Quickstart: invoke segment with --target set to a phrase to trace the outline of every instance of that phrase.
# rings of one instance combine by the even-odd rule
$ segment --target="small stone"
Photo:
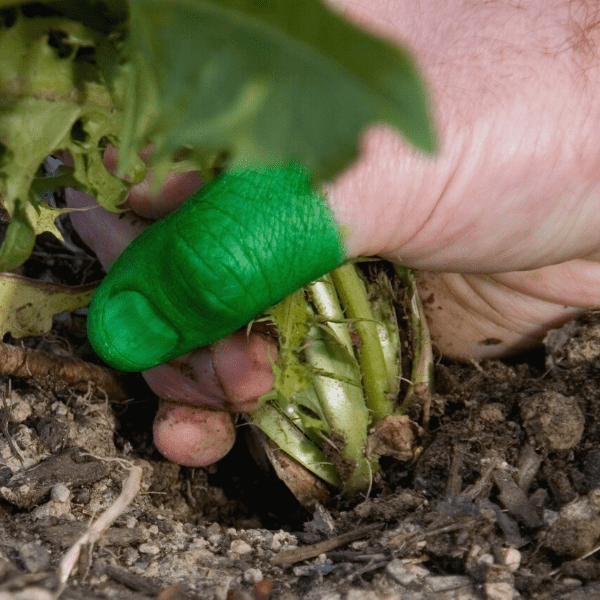
[[[517,549],[513,548],[504,548],[501,552],[501,564],[505,566],[510,572],[514,572],[519,568],[521,559],[521,553]]]
[[[209,536],[215,534],[219,534],[219,536],[222,532],[222,527],[217,523],[212,523],[211,525],[207,527],[207,532]]]
[[[248,543],[243,540],[237,540],[231,541],[230,550],[234,553],[240,555],[251,553],[254,549]]]
[[[13,403],[10,409],[10,418],[12,422],[17,423],[21,423],[25,422],[27,418],[31,416],[33,411],[31,405],[27,402],[20,400],[15,403]]]
[[[57,402],[52,403],[51,407],[50,407],[53,412],[58,416],[66,416],[68,411],[67,408],[63,402],[55,401]]]
[[[31,512],[31,517],[35,520],[43,520],[52,517],[72,517],[70,503],[66,502],[56,502],[50,499],[50,501],[38,507]]]
[[[418,584],[418,579],[406,566],[401,559],[394,559],[386,566],[385,571],[390,577],[400,584],[406,586],[413,584]]]
[[[261,570],[256,568],[251,568],[246,570],[243,574],[243,580],[248,583],[252,583],[255,584],[263,580],[263,575]]]
[[[575,578],[565,577],[560,580],[561,585],[567,586],[573,588],[581,587],[583,584],[581,580]]]
[[[485,592],[488,600],[513,600],[515,593],[515,589],[510,583],[506,582],[493,582],[485,585]]]
[[[352,549],[359,551],[363,551],[367,549],[369,544],[368,542],[364,540],[359,540],[361,541],[356,541],[351,544]]]
[[[30,573],[38,573],[47,570],[50,566],[50,553],[44,547],[39,544],[31,542],[23,544],[16,548],[19,562],[21,562],[26,571]]]
[[[146,543],[142,543],[138,548],[139,552],[144,554],[155,555],[159,554],[160,553],[160,549],[157,545]]]
[[[1,465],[0,468],[0,485],[5,485],[11,479],[13,475],[13,471],[9,467],[5,465]]]
[[[432,591],[437,593],[445,591],[461,589],[464,588],[469,590],[472,586],[471,580],[468,576],[451,575],[447,576],[430,576],[426,578],[425,582],[430,589]]]
[[[277,552],[283,549],[290,549],[296,547],[298,543],[297,538],[293,535],[287,532],[282,531],[278,531],[273,534],[272,542],[270,546],[273,551]]]
[[[51,492],[51,499],[56,502],[60,502],[63,503],[68,501],[71,495],[71,493],[69,489],[66,485],[62,483],[58,483],[52,487]]]

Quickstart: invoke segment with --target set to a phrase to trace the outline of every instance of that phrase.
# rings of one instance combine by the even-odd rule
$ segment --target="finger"
[[[131,211],[124,213],[115,213],[107,211],[98,205],[93,197],[80,191],[69,188],[65,188],[65,197],[67,206],[71,208],[82,208],[96,206],[93,210],[69,213],[71,221],[82,241],[94,252],[104,268],[108,270],[132,240],[152,223],[136,216]]]
[[[153,432],[156,447],[166,458],[181,465],[194,467],[209,465],[219,460],[228,453],[235,441],[235,428],[233,418],[229,413],[173,404],[167,402],[162,405],[155,418]]]
[[[274,378],[270,362],[277,360],[277,346],[273,341],[260,334],[253,333],[249,334],[241,330],[210,346],[201,348],[144,372],[143,376],[153,391],[162,398],[180,404],[209,407],[230,412],[250,412],[258,406],[258,398],[272,389]]]
[[[180,206],[202,186],[202,178],[198,172],[178,173],[169,173],[159,191],[154,194],[152,190],[152,171],[148,171],[144,180],[130,189],[127,200],[126,206],[130,208],[137,214],[147,219],[158,220],[176,209]],[[116,174],[118,160],[117,149],[110,144],[105,150],[103,156],[104,165],[111,173]],[[152,153],[152,146],[146,146],[140,153],[140,158],[145,159]]]
[[[147,369],[222,338],[243,326],[259,313],[299,288],[341,264],[346,257],[339,226],[322,196],[315,192],[305,172],[296,167],[283,168],[223,174],[206,185],[180,208],[144,231],[121,255],[97,291],[90,306],[88,321],[88,335],[98,354],[108,363],[121,370],[138,371]]]

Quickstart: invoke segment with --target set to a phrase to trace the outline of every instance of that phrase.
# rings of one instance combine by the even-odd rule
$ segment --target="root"
[[[69,577],[79,559],[82,550],[85,546],[94,544],[111,526],[126,509],[139,493],[142,479],[142,469],[134,465],[130,471],[129,475],[123,486],[122,492],[108,509],[92,524],[84,535],[80,537],[62,558],[57,575],[59,587],[56,597],[57,599],[65,588]]]
[[[68,390],[85,393],[90,388],[90,381],[95,390],[100,390],[113,401],[125,400],[132,396],[128,394],[123,377],[106,368],[75,358],[59,356],[48,352],[13,345],[0,342],[0,375],[10,375],[30,379],[38,386],[56,392]]]

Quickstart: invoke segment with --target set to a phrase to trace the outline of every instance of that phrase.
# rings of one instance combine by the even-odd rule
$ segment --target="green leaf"
[[[44,232],[50,232],[59,240],[64,241],[62,234],[55,224],[55,220],[60,216],[67,213],[91,210],[98,207],[98,205],[91,206],[83,208],[57,208],[51,207],[42,202],[36,204],[32,203],[26,206],[27,213],[34,216],[30,217],[34,224],[34,234],[38,235]]]
[[[346,22],[317,0],[274,1],[246,0],[138,0],[130,3],[131,20],[126,52],[131,62],[129,70],[130,83],[123,128],[122,165],[126,165],[143,144],[151,139],[157,146],[156,160],[159,165],[181,147],[200,149],[224,149],[229,152],[231,168],[278,163],[294,158],[303,162],[317,178],[329,179],[356,157],[358,136],[369,123],[378,122],[394,126],[411,142],[427,152],[435,149],[434,135],[422,80],[409,53]]]
[[[257,426],[283,450],[315,474],[332,485],[339,486],[341,482],[333,466],[316,444],[312,441],[294,425],[278,403],[268,402],[251,413],[252,424]]]
[[[25,261],[30,255],[35,243],[35,232],[33,227],[26,214],[23,206],[20,203],[13,212],[10,223],[7,229],[5,238],[0,248],[0,271],[8,271],[14,269]]]
[[[274,388],[280,391],[282,397],[291,398],[311,385],[311,376],[305,365],[300,362],[297,349],[304,344],[309,331],[311,314],[304,298],[304,291],[298,290],[265,312],[277,325],[279,333],[279,357],[277,363],[273,365],[274,377]]]
[[[18,338],[31,335],[38,335],[46,333],[52,329],[52,315],[65,311],[71,311],[89,304],[96,286],[90,285],[71,287],[37,281],[13,274],[0,273],[0,338],[7,332]]]

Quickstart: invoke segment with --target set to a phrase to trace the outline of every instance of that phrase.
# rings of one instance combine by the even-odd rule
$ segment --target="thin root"
[[[57,574],[59,589],[55,596],[57,599],[65,588],[70,575],[78,561],[84,546],[96,543],[126,509],[139,493],[142,479],[142,467],[133,466],[120,494],[110,507],[90,526],[86,533],[79,538],[67,552],[61,560]]]

